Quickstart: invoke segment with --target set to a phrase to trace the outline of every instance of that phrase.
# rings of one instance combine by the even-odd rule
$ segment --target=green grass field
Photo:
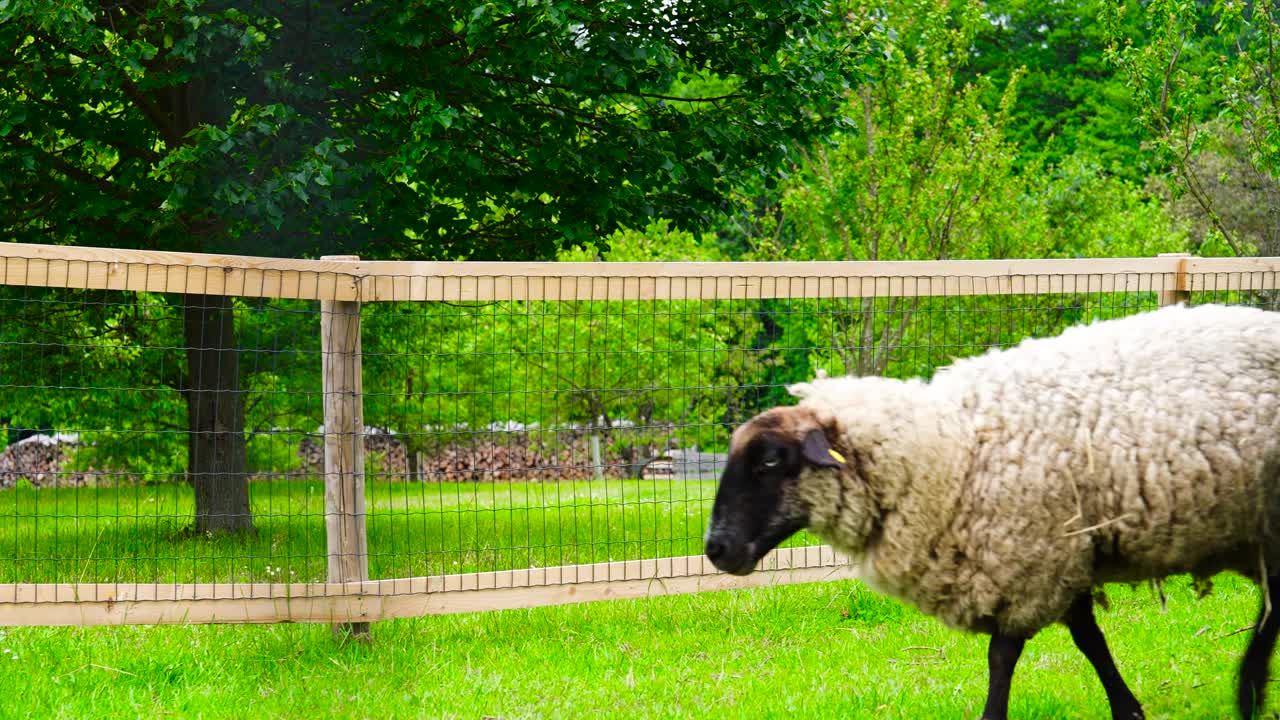
[[[974,718],[985,693],[985,639],[957,633],[853,581],[377,623],[372,647],[337,644],[323,625],[4,629],[0,638],[0,718],[168,717],[181,718]],[[610,482],[495,485],[371,485],[368,500],[372,577],[388,577],[697,553],[713,486],[707,483]],[[191,511],[188,491],[176,486],[0,492],[0,581],[146,581],[322,579],[324,567],[320,485],[312,483],[257,483],[252,492],[259,533],[251,539],[190,538],[182,532]],[[1126,676],[1153,718],[1229,718],[1235,668],[1256,609],[1256,592],[1248,582],[1224,576],[1213,595],[1200,601],[1182,579],[1167,585],[1167,613],[1149,587],[1111,589],[1112,609],[1099,618]],[[1109,718],[1101,687],[1063,629],[1053,627],[1029,644],[1015,679],[1012,718]]]
[[[975,718],[985,693],[985,639],[961,635],[852,581],[644,600],[392,621],[374,625],[374,646],[337,645],[322,625],[7,629],[0,640],[1,716],[40,718],[716,718]],[[1229,718],[1235,665],[1249,635],[1234,632],[1251,621],[1256,595],[1249,583],[1223,577],[1214,595],[1198,601],[1185,581],[1169,584],[1167,613],[1149,588],[1113,590],[1112,609],[1099,618],[1128,680],[1153,718]],[[1030,643],[1014,679],[1012,718],[1110,718],[1100,686],[1062,628],[1050,628]]]
[[[611,480],[606,482],[570,482],[474,484],[369,483],[366,501],[370,575],[374,579],[524,568],[699,554],[714,482]],[[0,493],[0,582],[109,582],[324,581],[326,568],[322,486],[320,482],[254,482],[251,497],[257,530],[255,536],[226,538],[191,537],[187,532],[193,512],[190,488],[177,484],[118,488],[18,489]],[[798,537],[789,544],[817,542],[811,537]]]

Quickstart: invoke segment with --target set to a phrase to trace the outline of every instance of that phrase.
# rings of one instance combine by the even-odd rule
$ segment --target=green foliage
[[[849,32],[839,7],[815,0],[779,0],[746,7],[730,0],[699,0],[677,4],[545,2],[398,2],[319,4],[298,0],[162,0],[142,6],[16,0],[0,5],[0,45],[12,53],[0,72],[0,240],[304,256],[344,250],[372,257],[548,259],[565,247],[601,241],[617,229],[663,218],[684,229],[702,225],[725,208],[736,184],[768,178],[802,146],[838,123],[837,104],[860,60],[857,32]],[[131,457],[105,458],[161,472],[177,472],[176,432],[132,444],[140,429],[176,426],[180,386],[192,402],[238,385],[225,376],[195,388],[181,384],[185,359],[167,351],[126,358],[128,347],[201,347],[199,338],[165,332],[110,352],[103,328],[89,320],[95,357],[117,361],[99,377],[117,378],[124,367],[136,392],[112,408],[25,399],[26,411],[125,435],[91,445],[93,453],[127,452]],[[300,423],[316,414],[291,398],[246,420],[250,437],[261,438],[259,423]],[[85,374],[92,366],[72,354],[59,359],[47,336],[31,331],[12,342],[41,345],[49,368],[72,365]],[[571,310],[575,335],[587,340],[609,313],[588,305]],[[253,368],[247,391],[297,387],[281,371]],[[519,370],[500,363],[471,368],[457,377],[515,381]],[[202,474],[243,467],[244,448],[234,441]],[[598,391],[579,392],[569,414],[603,411]],[[540,310],[493,308],[515,328]],[[640,318],[622,315],[623,341],[635,348]],[[627,372],[615,363],[582,380],[602,383]],[[524,367],[542,349],[530,345],[505,358]],[[205,326],[220,326],[226,313],[208,309]],[[247,451],[264,458],[276,453],[258,441]],[[685,329],[696,336],[706,319],[696,316]],[[510,417],[492,406],[465,412]],[[703,364],[715,355],[692,353]],[[237,344],[231,331],[219,343]]]
[[[0,403],[10,426],[82,433],[83,450],[77,468],[112,468],[143,474],[177,473],[186,461],[175,452],[174,433],[153,433],[157,429],[177,428],[186,408],[176,390],[181,367],[172,340],[181,335],[175,315],[161,296],[149,295],[132,298],[102,291],[65,291],[0,287]]]
[[[742,303],[727,301],[641,301],[633,290],[622,288],[615,299],[477,303],[381,304],[364,307],[366,419],[410,433],[459,427],[475,431],[496,423],[537,424],[544,428],[570,424],[612,427],[620,421],[641,426],[691,425],[697,427],[740,415],[746,386],[753,384],[763,362],[748,351],[758,322]],[[611,237],[603,254],[593,246],[561,253],[562,262],[602,258],[608,261],[719,259],[719,252],[688,232],[673,230],[667,222],[656,222],[643,231],[624,230]],[[641,440],[630,430],[628,442]]]
[[[561,262],[586,262],[599,261],[622,262],[720,261],[732,260],[729,254],[717,246],[714,236],[707,234],[698,234],[674,229],[670,220],[660,219],[648,223],[641,229],[621,228],[603,243],[589,242],[577,248],[567,248],[559,253],[556,259]]]
[[[81,434],[82,445],[71,468],[121,471],[148,479],[182,478],[187,462],[185,432],[188,410],[182,394],[189,384],[182,349],[181,307],[177,298],[157,294],[0,287],[0,400],[5,424],[17,428],[49,428]],[[275,427],[313,429],[320,424],[318,321],[306,302],[236,300],[235,311],[241,330],[241,372],[248,397],[247,423],[252,471],[290,469],[297,463],[281,464],[297,447],[284,451],[270,431]]]
[[[736,223],[754,259],[903,260],[1148,255],[1185,249],[1185,237],[1152,194],[1133,182],[1107,173],[1094,157],[1082,151],[1053,165],[1019,156],[1019,147],[1006,136],[1019,111],[1019,70],[1012,71],[1002,88],[968,71],[969,49],[991,22],[974,3],[948,7],[905,3],[879,34],[884,56],[867,73],[867,83],[850,96],[845,112],[859,121],[828,144],[814,146],[774,199],[750,224]],[[775,301],[766,303],[767,346],[792,349],[765,382],[780,385],[810,376],[817,367],[833,373],[927,376],[951,358],[1018,341],[1027,335],[1051,333],[1096,311],[1089,297],[1020,299],[1017,313],[1006,298],[957,299],[884,297],[890,287],[880,282],[877,297],[845,301]],[[960,311],[974,318],[968,326],[954,320]],[[980,318],[1009,318],[983,327]],[[985,98],[999,97],[992,110]],[[1061,312],[1064,303],[1076,309]]]
[[[1123,80],[1105,58],[1109,35],[1097,19],[1105,6],[1115,6],[1102,0],[1066,3],[1043,0],[996,0],[984,4],[986,22],[977,25],[969,58],[958,73],[967,82],[989,81],[993,90],[985,94],[988,107],[995,107],[1001,99],[996,91],[1020,73],[1019,90],[1005,126],[1006,136],[1016,148],[1021,162],[1057,165],[1073,155],[1085,155],[1107,172],[1137,182],[1148,172],[1146,153],[1142,150],[1143,130],[1132,121],[1134,109]],[[1132,11],[1134,3],[1121,3],[1132,9],[1120,18],[1127,32],[1140,33],[1141,14]]]
[[[1171,251],[1271,248],[1276,121],[1268,48],[1274,10],[1270,4],[978,2],[770,2],[750,9],[722,0],[675,4],[391,2],[320,7],[301,2],[157,2],[140,9],[26,1],[0,6],[0,40],[14,52],[0,72],[0,227],[5,239],[294,255],[344,250],[380,257],[594,260],[873,259],[1142,256]],[[670,425],[709,428],[784,399],[784,385],[826,371],[925,376],[948,359],[1109,311],[1082,297],[973,298],[655,302],[635,299],[631,289],[607,301],[371,304],[364,308],[366,419],[421,446],[426,432],[510,422],[548,426],[640,423],[609,443],[657,443]],[[0,300],[0,405],[10,426],[98,430],[76,463],[172,478],[184,469],[187,373],[180,299],[168,296],[3,290]],[[321,423],[318,326],[307,303],[236,301],[250,470],[300,470],[295,440]],[[1143,177],[1166,166],[1181,170],[1182,184]]]
[[[829,3],[800,0],[757,4],[747,13],[728,0],[659,5],[612,2],[401,2],[316,5],[308,2],[162,0],[142,8],[17,0],[0,9],[0,45],[13,51],[0,70],[0,192],[0,229],[8,239],[297,255],[345,249],[380,256],[547,258],[562,246],[600,239],[621,225],[661,216],[686,227],[705,222],[742,177],[768,174],[802,144],[831,128],[833,104],[856,68],[855,40]]]
[[[783,243],[762,237],[757,244],[757,255],[764,258],[875,260],[986,257],[1039,254],[1034,235],[1020,232],[1015,223],[1020,190],[1013,168],[1014,149],[1003,139],[1004,114],[1014,97],[1016,78],[1005,88],[1000,112],[991,115],[981,103],[982,88],[958,83],[957,61],[972,42],[976,15],[955,19],[937,10],[912,16],[899,41],[886,40],[885,58],[845,107],[848,115],[861,118],[856,128],[837,137],[832,146],[816,146],[785,188],[780,207],[796,228]]]
[[[884,58],[868,72],[867,83],[849,98],[846,114],[859,119],[855,126],[807,154],[780,196],[779,211],[788,227],[752,234],[753,254],[759,258],[881,260],[1140,255],[1181,248],[1180,239],[1153,196],[1124,175],[1115,175],[1106,156],[1084,149],[1047,161],[1018,156],[1029,148],[1016,139],[1027,130],[1025,96],[1046,100],[1023,83],[1033,75],[1009,63],[1002,64],[1002,85],[975,71],[991,64],[974,61],[969,49],[993,30],[993,19],[972,2],[942,9],[906,4],[896,25],[884,34]],[[1039,16],[1033,13],[1019,21],[1005,20],[1011,33]],[[1055,13],[1076,13],[1053,5]]]
[[[1214,30],[1238,39],[1231,54],[1220,54],[1211,79],[1221,87],[1222,103],[1227,115],[1246,136],[1254,167],[1273,177],[1280,171],[1280,79],[1277,75],[1280,61],[1276,54],[1276,43],[1280,41],[1280,8],[1270,0],[1247,3],[1223,2],[1214,6],[1219,13]]]
[[[1163,198],[1174,215],[1187,221],[1193,241],[1191,251],[1203,255],[1229,255],[1234,252],[1224,238],[1228,238],[1247,254],[1270,256],[1280,254],[1280,184],[1275,175],[1259,165],[1251,148],[1251,139],[1226,121],[1217,119],[1202,126],[1202,147],[1188,160],[1187,171],[1197,182],[1198,194],[1189,193],[1177,179],[1166,176],[1153,177],[1149,184]],[[1224,236],[1214,222],[1219,222],[1228,234]],[[1206,206],[1214,211],[1212,216],[1205,211]]]
[[[1208,122],[1217,115],[1247,137],[1254,172],[1271,182],[1280,166],[1280,103],[1276,76],[1275,39],[1280,30],[1280,18],[1273,3],[1217,2],[1205,5],[1179,0],[1157,0],[1139,9],[1148,27],[1145,34],[1133,33],[1124,8],[1110,8],[1103,16],[1111,41],[1107,57],[1122,73],[1138,108],[1137,118],[1149,141],[1156,171],[1168,171],[1175,198],[1183,192],[1192,199],[1218,239],[1236,255],[1257,251],[1238,232],[1239,219],[1223,215],[1225,202],[1212,185],[1225,182],[1199,171],[1198,158],[1223,134],[1220,124]]]
[[[1026,212],[1038,215],[1034,222],[1044,234],[1044,257],[1150,257],[1162,253],[1183,252],[1189,249],[1186,231],[1153,192],[1122,177],[1107,173],[1090,155],[1071,155],[1052,168],[1030,167],[1024,205]]]

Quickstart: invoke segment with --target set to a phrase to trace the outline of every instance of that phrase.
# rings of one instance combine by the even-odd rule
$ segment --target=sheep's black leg
[[[1273,603],[1272,612],[1267,614],[1265,596],[1254,633],[1241,664],[1238,700],[1241,717],[1251,720],[1263,709],[1265,688],[1268,678],[1268,668],[1280,627],[1280,608],[1273,605],[1279,598],[1276,591],[1280,589],[1280,575],[1270,575],[1262,592],[1269,593]]]
[[[996,633],[992,635],[988,649],[989,683],[987,698],[981,720],[1006,720],[1011,682],[1016,665],[1025,645],[1025,638]]]
[[[1067,615],[1066,621],[1075,644],[1090,662],[1099,676],[1107,696],[1114,720],[1140,720],[1145,717],[1140,705],[1124,681],[1115,664],[1102,632],[1097,624],[1093,609],[1092,597],[1087,593],[1082,593],[1073,603]]]

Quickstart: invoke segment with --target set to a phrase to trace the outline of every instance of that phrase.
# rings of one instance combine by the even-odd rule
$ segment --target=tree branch
[[[1227,244],[1237,256],[1244,256],[1243,249],[1227,228],[1213,207],[1211,200],[1201,184],[1198,177],[1189,162],[1190,144],[1177,161],[1179,173],[1182,177],[1187,189],[1205,214],[1209,217],[1211,223],[1219,232]]]
[[[901,312],[898,320],[897,327],[890,331],[890,323],[886,320],[875,356],[873,360],[873,367],[877,374],[882,374],[887,367],[890,352],[900,345],[910,320],[914,315],[919,307],[920,297],[916,296],[912,300],[911,306]],[[898,298],[891,298],[888,314],[892,314],[896,308]]]
[[[99,63],[93,63],[95,67],[104,70],[112,70],[118,74],[122,92],[155,126],[170,145],[176,147],[181,141],[182,135],[173,124],[156,105],[149,100],[141,90],[127,75],[125,71],[114,68],[105,68]],[[79,57],[85,54],[70,47],[45,33],[35,32],[32,36],[70,55]],[[114,21],[107,12],[110,28],[114,33]],[[85,62],[92,62],[92,57],[84,57]]]
[[[1164,73],[1159,104],[1159,109],[1160,117],[1164,117],[1167,110],[1167,102],[1172,79],[1172,75],[1184,45],[1185,45],[1186,30],[1179,34],[1178,43]]]
[[[57,170],[70,179],[96,187],[106,195],[127,202],[132,202],[136,199],[131,193],[105,178],[97,176],[73,165],[56,154],[37,146],[21,137],[10,138],[11,143],[28,148],[39,154]]]

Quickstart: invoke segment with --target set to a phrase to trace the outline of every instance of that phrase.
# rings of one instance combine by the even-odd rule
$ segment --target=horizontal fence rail
[[[1202,258],[1171,255],[1151,258],[800,262],[710,262],[530,263],[289,260],[202,254],[0,243],[0,285],[235,296],[239,297],[376,302],[472,301],[657,300],[727,300],[738,299],[904,297],[1276,289],[1274,258]]]
[[[762,562],[761,570],[747,577],[722,575],[700,556],[628,561],[536,569],[338,583],[256,583],[129,585],[108,583],[10,585],[0,589],[0,621],[4,624],[32,624],[51,625],[316,622],[343,623],[368,622],[401,617],[553,605],[601,600],[647,598],[667,595],[854,578],[857,573],[830,547],[815,546],[777,550]]]
[[[926,376],[953,359],[1060,331],[1073,324],[1137,313],[1177,302],[1228,302],[1276,309],[1280,259],[1191,257],[905,262],[667,263],[488,263],[372,262],[340,256],[314,261],[0,243],[0,433],[0,532],[0,624],[86,624],[301,621],[357,624],[396,617],[750,587],[855,576],[846,559],[803,532],[763,560],[760,572],[744,578],[720,574],[698,553],[731,428],[765,407],[788,402],[785,386],[818,372]]]

